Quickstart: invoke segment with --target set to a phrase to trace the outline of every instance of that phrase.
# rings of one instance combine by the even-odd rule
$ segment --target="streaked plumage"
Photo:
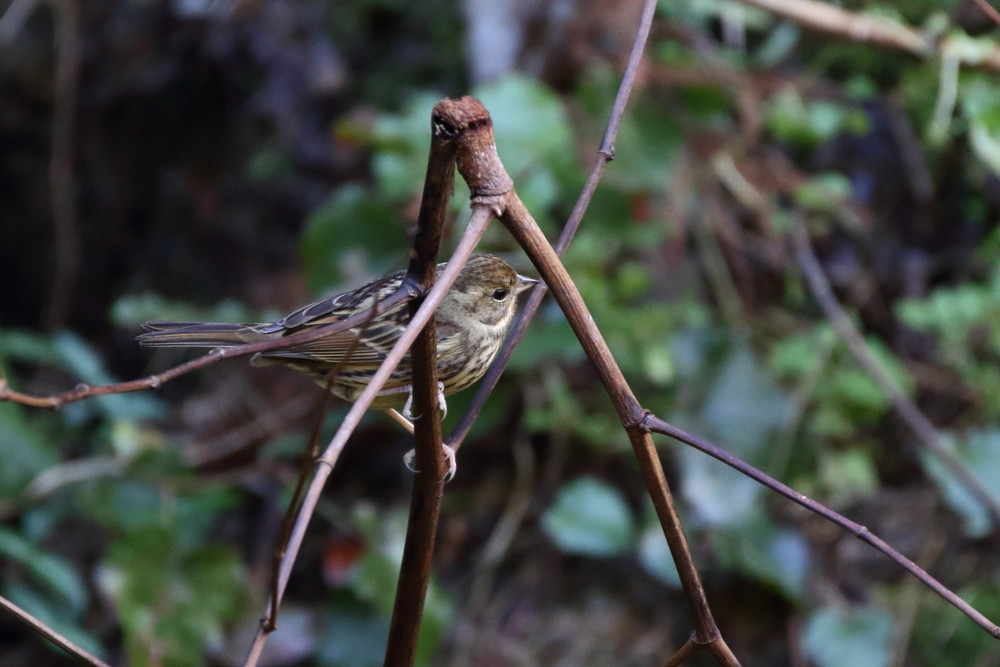
[[[461,390],[482,377],[502,343],[516,309],[517,295],[538,281],[518,275],[502,258],[477,253],[470,258],[435,313],[439,378],[446,396]],[[308,374],[324,387],[332,380],[331,392],[351,402],[362,392],[409,321],[408,303],[404,302],[365,325],[315,340],[254,355],[251,361],[253,365],[282,364]],[[277,322],[254,324],[172,322],[155,321],[142,326],[148,332],[136,337],[141,345],[155,347],[213,347],[230,346],[282,337],[342,320],[391,295],[400,285],[405,273],[401,271],[369,283],[355,290],[321,300],[293,312]],[[407,401],[411,380],[411,364],[408,354],[394,372],[372,407],[384,409],[400,408]]]

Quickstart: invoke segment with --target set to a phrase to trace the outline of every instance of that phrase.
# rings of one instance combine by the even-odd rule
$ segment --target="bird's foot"
[[[450,482],[455,476],[457,469],[457,462],[455,449],[448,445],[443,445],[443,449],[448,463],[448,470],[443,479],[444,482]],[[415,449],[412,449],[404,455],[404,463],[408,469],[415,473],[421,472],[414,467],[415,453]]]
[[[413,395],[412,386],[410,386],[408,397],[402,409],[402,416],[412,421],[420,417],[412,415],[412,407]],[[439,406],[442,412],[442,420],[447,416],[447,404],[444,392],[444,386],[442,382],[438,380],[438,398]]]

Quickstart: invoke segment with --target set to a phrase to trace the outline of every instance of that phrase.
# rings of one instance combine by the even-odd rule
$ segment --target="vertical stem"
[[[412,386],[414,411],[419,416],[415,421],[415,465],[418,472],[414,478],[407,531],[384,661],[386,665],[412,665],[415,658],[425,599],[429,580],[441,503],[446,465],[442,444],[437,387],[437,363],[435,322],[432,317],[421,331],[411,350]],[[454,182],[455,143],[442,137],[434,130],[412,258],[408,273],[420,283],[424,293],[434,285],[438,254],[449,196]],[[415,315],[423,300],[419,297],[409,304],[411,315]],[[455,257],[452,262],[462,266],[466,260]]]

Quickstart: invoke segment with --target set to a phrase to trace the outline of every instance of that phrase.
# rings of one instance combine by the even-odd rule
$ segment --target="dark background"
[[[994,72],[964,65],[953,82],[946,63],[814,32],[735,3],[662,3],[613,163],[565,261],[642,403],[874,530],[994,618],[1000,615],[995,526],[948,474],[917,449],[915,435],[824,319],[791,253],[790,230],[803,221],[834,290],[889,374],[994,494],[1000,471],[1000,289],[998,211],[1000,96]],[[404,265],[426,162],[430,109],[440,97],[477,94],[494,115],[499,152],[527,204],[552,237],[572,207],[597,148],[638,18],[638,2],[356,2],[13,2],[0,4],[0,361],[13,387],[35,393],[144,376],[191,356],[138,348],[133,339],[145,319],[261,321]],[[54,413],[0,404],[0,592],[115,665],[237,664],[262,610],[278,527],[321,404],[320,391],[303,377],[234,360],[179,379],[156,392],[87,401]],[[625,435],[555,306],[545,306],[459,459],[458,479],[448,484],[420,664],[660,665],[693,628]],[[860,542],[700,455],[663,440],[664,460],[715,615],[730,646],[746,665],[988,665],[1000,660],[996,641]],[[373,412],[352,440],[330,482],[296,567],[266,665],[360,665],[381,663],[412,477],[400,462],[411,441],[394,423]],[[893,20],[976,47],[997,49],[997,29],[973,4],[911,0],[892,4]],[[43,641],[0,616],[3,664],[65,664]],[[531,274],[530,264],[499,227],[481,245]],[[345,409],[336,403],[325,417],[320,444],[330,437]],[[460,227],[468,210],[459,186],[453,217]],[[447,432],[468,399],[450,398]],[[889,11],[876,2],[857,2],[851,10]]]

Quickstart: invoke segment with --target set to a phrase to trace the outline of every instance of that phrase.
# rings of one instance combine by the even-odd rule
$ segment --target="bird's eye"
[[[496,288],[492,293],[492,298],[497,301],[501,301],[505,300],[509,293],[508,289],[500,288]]]

